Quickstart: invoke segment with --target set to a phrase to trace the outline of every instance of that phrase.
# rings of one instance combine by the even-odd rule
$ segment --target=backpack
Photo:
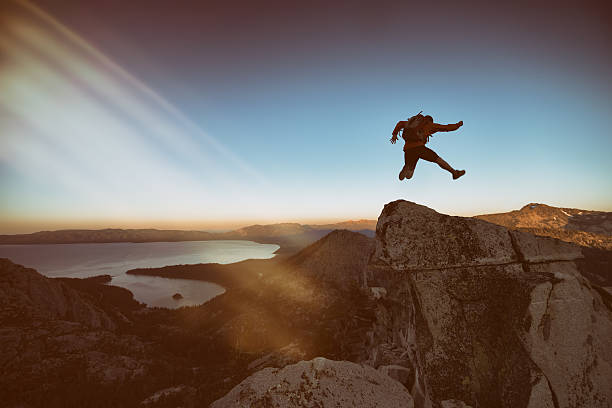
[[[424,136],[421,131],[421,128],[424,123],[424,116],[420,113],[409,118],[406,124],[402,130],[402,138],[407,142],[424,142]]]

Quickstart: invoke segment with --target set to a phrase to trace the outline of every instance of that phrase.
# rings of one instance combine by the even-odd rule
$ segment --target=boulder
[[[266,368],[253,374],[231,390],[227,395],[211,404],[210,408],[237,407],[323,407],[347,407],[410,408],[414,407],[412,398],[402,385],[388,376],[370,367],[345,361],[334,361],[319,357],[309,361],[302,361],[296,364],[287,366],[282,369]]]

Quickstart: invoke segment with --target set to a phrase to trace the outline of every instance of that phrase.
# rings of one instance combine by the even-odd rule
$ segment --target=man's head
[[[433,123],[433,119],[432,116],[428,115],[426,115],[425,117],[424,115],[423,123]]]

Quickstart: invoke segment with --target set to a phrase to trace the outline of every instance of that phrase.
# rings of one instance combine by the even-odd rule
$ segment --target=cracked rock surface
[[[401,200],[386,204],[377,224],[376,248],[370,262],[367,286],[383,287],[388,295],[378,301],[377,321],[372,329],[368,364],[380,366],[386,350],[396,350],[397,358],[408,356],[414,373],[414,382],[408,386],[417,407],[440,406],[443,401],[458,400],[475,407],[609,407],[612,400],[612,313],[601,296],[579,272],[576,263],[583,257],[580,247],[553,239],[512,230],[477,219],[447,216],[413,203]]]

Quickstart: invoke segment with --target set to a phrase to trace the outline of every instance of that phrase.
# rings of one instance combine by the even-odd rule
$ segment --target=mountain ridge
[[[303,235],[305,240],[314,237],[319,238],[335,229],[346,229],[365,232],[375,230],[376,220],[350,220],[337,223],[327,224],[303,224],[295,223],[255,224],[225,232],[213,232],[193,230],[166,230],[150,228],[140,229],[124,229],[116,228],[94,229],[68,229],[49,231],[42,231],[26,234],[8,234],[0,235],[0,244],[44,244],[67,243],[99,243],[122,242],[173,242],[203,240],[248,239],[275,239]]]
[[[523,228],[536,229],[563,229],[573,231],[580,231],[602,235],[612,235],[612,212],[598,211],[559,207],[555,207],[539,203],[529,203],[520,209],[504,213],[482,214],[474,217],[513,229]]]

